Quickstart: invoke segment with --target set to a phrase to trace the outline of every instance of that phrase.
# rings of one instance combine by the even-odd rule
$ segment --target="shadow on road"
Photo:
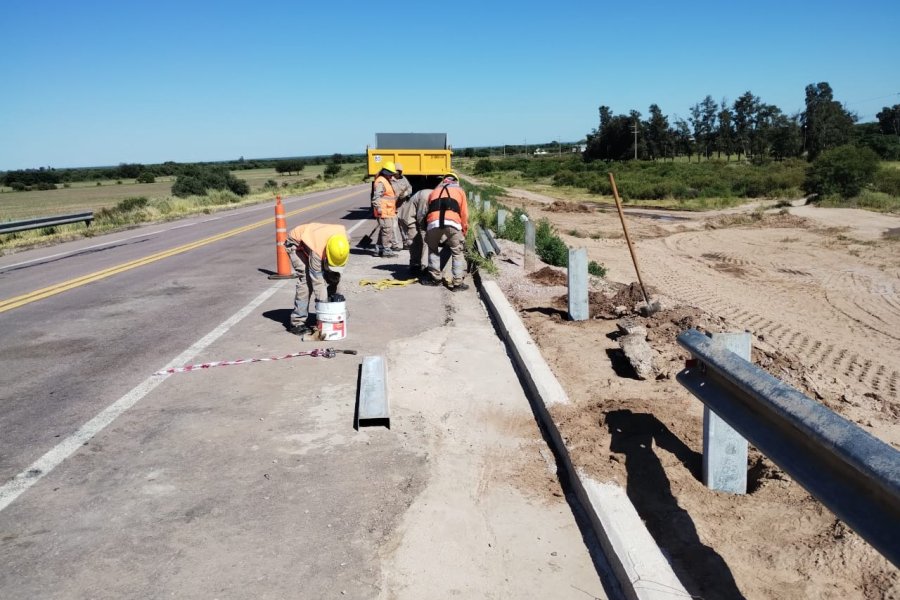
[[[290,317],[293,310],[294,309],[289,308],[277,309],[267,311],[261,314],[263,317],[267,318],[283,325],[286,330],[291,329]]]

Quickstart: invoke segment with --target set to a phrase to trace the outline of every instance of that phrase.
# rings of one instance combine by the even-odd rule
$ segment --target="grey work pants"
[[[291,315],[291,325],[294,326],[306,324],[312,326],[317,322],[315,301],[327,301],[329,297],[337,292],[337,287],[340,280],[340,274],[329,272],[327,281],[322,265],[321,259],[314,254],[308,254],[297,245],[289,254],[293,267],[298,274],[298,278],[295,291],[294,309]]]
[[[400,223],[401,231],[405,232],[407,240],[409,244],[409,267],[420,268],[424,271],[428,266],[428,251],[425,241],[425,221],[417,221],[415,212],[410,212],[405,217],[401,216]]]
[[[440,245],[450,249],[451,257],[451,271],[454,285],[462,282],[466,272],[465,245],[465,238],[461,231],[449,226],[428,229],[425,236],[425,240],[428,250],[428,272],[436,280],[443,280],[440,252]]]
[[[400,243],[394,242],[394,230],[397,225],[397,217],[386,217],[384,218],[378,218],[379,230],[377,244],[378,249],[398,249]]]

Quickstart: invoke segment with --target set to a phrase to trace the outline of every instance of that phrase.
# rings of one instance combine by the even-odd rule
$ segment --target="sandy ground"
[[[751,448],[748,496],[736,497],[706,490],[701,481],[702,405],[673,380],[687,355],[675,343],[675,336],[690,326],[712,331],[751,331],[754,335],[754,362],[900,449],[900,243],[881,238],[883,232],[900,226],[900,218],[854,210],[799,206],[762,212],[760,205],[700,214],[632,210],[627,218],[645,282],[662,296],[666,310],[650,318],[632,317],[646,326],[650,343],[659,354],[661,373],[657,380],[639,381],[619,351],[614,306],[624,304],[632,309],[639,294],[620,286],[636,280],[617,214],[608,207],[554,203],[552,198],[515,192],[503,202],[526,208],[534,219],[549,218],[570,247],[586,247],[590,259],[603,263],[609,270],[606,280],[594,279],[590,321],[576,323],[565,321],[565,283],[546,270],[523,279],[520,247],[506,243],[497,280],[520,310],[520,314],[573,401],[573,406],[553,412],[578,464],[591,475],[622,484],[692,595],[710,598],[900,598],[900,572],[758,452]]]

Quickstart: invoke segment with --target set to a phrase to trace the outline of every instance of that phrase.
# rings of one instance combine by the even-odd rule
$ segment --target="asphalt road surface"
[[[546,450],[501,343],[496,338],[475,294],[412,286],[380,292],[357,284],[365,277],[405,278],[405,254],[392,264],[354,249],[341,291],[348,297],[348,338],[337,343],[303,343],[285,331],[293,299],[293,281],[273,282],[265,276],[275,268],[274,226],[271,203],[202,216],[0,257],[0,596],[4,598],[236,598],[605,597],[602,560],[591,537],[559,492],[535,498],[522,484],[524,471],[547,483]],[[369,232],[368,185],[285,199],[288,228],[305,221],[344,223],[356,239]],[[353,429],[359,358],[374,353],[389,357],[392,411],[391,428]],[[210,361],[273,357],[330,345],[360,350],[360,356],[304,357],[161,376],[160,369]]]

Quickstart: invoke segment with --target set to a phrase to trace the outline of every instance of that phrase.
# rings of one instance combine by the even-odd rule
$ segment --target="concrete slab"
[[[490,311],[501,336],[507,343],[523,382],[530,393],[535,413],[568,475],[568,479],[604,548],[606,557],[625,596],[634,600],[670,600],[674,597],[690,597],[651,536],[622,488],[614,484],[599,484],[578,473],[570,458],[564,441],[547,408],[555,402],[568,402],[567,395],[547,365],[523,324],[496,283],[482,279],[480,289],[483,301]]]

